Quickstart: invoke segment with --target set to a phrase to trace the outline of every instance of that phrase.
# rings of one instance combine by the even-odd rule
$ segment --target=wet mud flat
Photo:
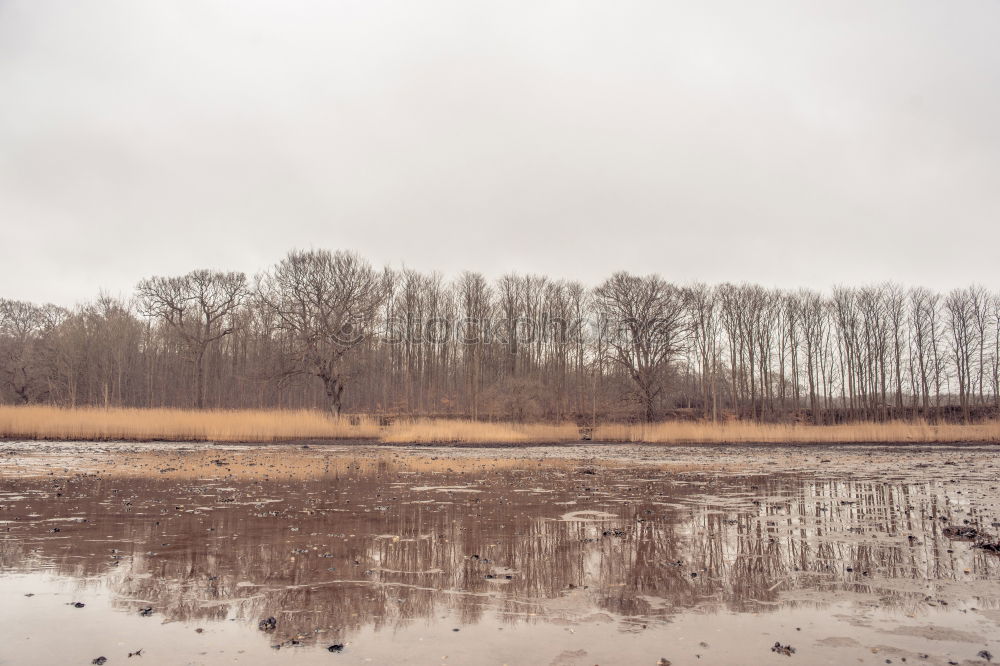
[[[759,446],[669,447],[614,445],[496,449],[348,445],[294,446],[8,442],[0,444],[0,664],[314,664],[886,664],[984,664],[1000,662],[1000,556],[983,547],[1000,532],[1000,448],[992,446]]]

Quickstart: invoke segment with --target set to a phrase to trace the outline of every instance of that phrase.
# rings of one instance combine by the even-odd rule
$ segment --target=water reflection
[[[927,612],[928,581],[996,581],[1000,576],[1000,558],[943,537],[943,526],[964,521],[989,526],[992,517],[980,515],[988,488],[923,480],[858,480],[787,474],[728,476],[629,467],[585,468],[566,463],[508,465],[485,469],[443,465],[423,474],[385,459],[329,466],[312,479],[101,477],[7,479],[0,490],[0,566],[3,572],[51,571],[111,590],[122,612],[150,605],[165,618],[202,623],[232,618],[251,623],[272,615],[279,620],[272,642],[309,641],[322,629],[323,640],[348,640],[360,627],[393,628],[447,616],[469,624],[498,615],[509,623],[619,622],[624,626],[661,622],[688,611],[762,612],[791,605],[823,606],[833,592],[878,595],[882,607],[910,614]],[[974,599],[979,608],[998,607],[992,586]]]

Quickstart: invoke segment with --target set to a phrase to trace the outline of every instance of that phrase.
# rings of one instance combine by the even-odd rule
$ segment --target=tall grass
[[[658,443],[883,443],[909,442],[920,443],[967,442],[1000,442],[1000,422],[971,425],[948,424],[933,425],[923,422],[895,422],[877,423],[866,422],[831,425],[783,424],[767,424],[734,421],[721,423],[691,422],[670,422],[636,425],[611,424],[599,426],[593,436],[595,440]]]
[[[381,440],[388,443],[542,443],[580,441],[580,432],[578,427],[570,423],[556,424],[523,424],[482,422],[467,420],[444,420],[419,419],[408,422],[398,422],[386,430]]]
[[[221,410],[64,408],[40,406],[0,406],[0,438],[17,439],[86,440],[149,440],[243,442],[272,442],[296,439],[363,439],[392,443],[542,444],[580,442],[581,430],[572,424],[518,424],[449,419],[401,420],[382,428],[373,417],[333,418],[323,412],[308,410]],[[715,424],[703,422],[668,422],[652,424],[611,424],[599,426],[592,434],[593,441],[663,443],[791,443],[1000,442],[1000,421],[974,425],[933,425],[921,422],[860,423],[824,426],[800,425],[776,425],[734,421]]]
[[[378,425],[370,418],[336,420],[321,412],[309,410],[214,410],[65,408],[38,406],[0,406],[0,437],[9,438],[66,440],[169,440],[173,441],[266,442],[302,438],[340,439],[345,438],[377,438],[380,432]]]

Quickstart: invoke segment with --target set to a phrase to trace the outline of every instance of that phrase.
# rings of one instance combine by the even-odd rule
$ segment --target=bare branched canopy
[[[684,294],[679,288],[654,275],[641,277],[622,272],[614,275],[595,290],[594,297],[612,360],[627,370],[637,388],[644,407],[646,421],[654,419],[656,401],[664,388],[667,371],[673,358],[684,348],[687,330]]]
[[[205,406],[205,355],[211,345],[234,331],[234,315],[247,296],[247,281],[244,273],[198,270],[179,277],[155,277],[143,280],[137,285],[140,312],[165,324],[171,332],[182,340],[195,367],[195,404],[199,409]]]
[[[288,350],[285,356],[287,373],[315,375],[322,381],[332,412],[340,414],[345,383],[343,360],[347,354],[369,339],[375,327],[378,313],[387,296],[386,277],[372,268],[370,264],[352,253],[343,251],[310,250],[292,252],[258,280],[258,293],[260,304],[273,315],[274,329],[287,335]]]
[[[922,419],[977,422],[1000,415],[1000,293],[975,285],[943,293],[891,284],[837,286],[828,291],[770,289],[756,284],[678,285],[656,275],[615,274],[595,288],[546,276],[509,273],[494,279],[470,270],[452,278],[408,269],[383,271],[349,251],[292,251],[249,285],[244,274],[208,271],[142,280],[132,300],[101,296],[70,311],[50,305],[0,299],[0,402],[18,404],[239,407],[321,407],[336,415],[344,411],[396,415],[461,416],[475,419],[570,420],[589,425],[601,421],[670,418],[834,423],[852,420]]]

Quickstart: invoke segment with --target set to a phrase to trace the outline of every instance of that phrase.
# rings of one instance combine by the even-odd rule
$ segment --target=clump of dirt
[[[1000,555],[1000,538],[983,532],[976,528],[971,526],[950,526],[943,529],[943,535],[951,539],[969,541],[973,541],[973,547],[979,549],[996,554]]]
[[[775,642],[775,644],[771,647],[771,651],[786,656],[790,656],[796,652],[795,648],[790,645],[783,645],[779,642]]]
[[[949,526],[944,528],[943,532],[944,536],[952,539],[965,540],[971,541],[977,539],[980,535],[979,530],[974,527],[968,526]]]
[[[1000,540],[993,540],[981,539],[974,544],[974,547],[990,552],[994,554],[1000,555]]]

